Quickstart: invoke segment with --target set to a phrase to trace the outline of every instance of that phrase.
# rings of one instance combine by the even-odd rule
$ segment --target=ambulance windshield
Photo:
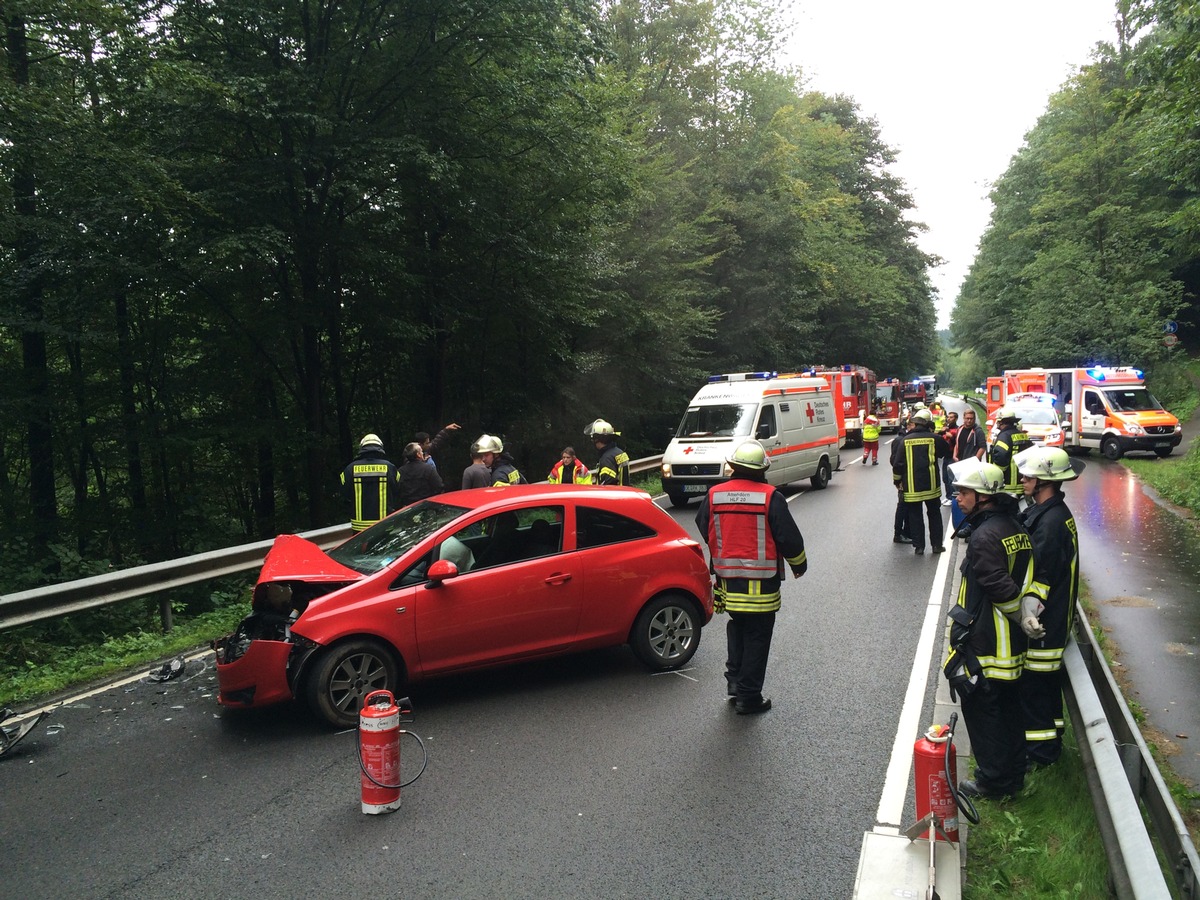
[[[1150,392],[1142,388],[1111,388],[1104,391],[1114,411],[1127,412],[1150,410],[1159,410],[1164,409]]]
[[[751,436],[755,415],[758,408],[758,404],[729,404],[727,405],[697,406],[688,409],[676,434],[676,438]]]

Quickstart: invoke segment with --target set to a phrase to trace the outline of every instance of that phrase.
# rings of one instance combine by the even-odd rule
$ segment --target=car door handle
[[[569,573],[556,573],[544,579],[546,584],[556,585],[565,583],[572,579],[573,576]]]

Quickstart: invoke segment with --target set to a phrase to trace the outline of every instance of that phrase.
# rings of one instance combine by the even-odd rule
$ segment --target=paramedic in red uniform
[[[762,694],[776,614],[781,605],[781,589],[785,564],[797,579],[806,572],[807,564],[803,539],[783,495],[765,481],[770,461],[760,442],[751,440],[741,443],[727,459],[733,473],[731,479],[713,487],[703,501],[695,519],[710,549],[712,570],[716,579],[714,591],[715,608],[730,613],[727,628],[728,654],[726,668],[727,693],[738,714],[757,714],[771,709],[771,700]]]

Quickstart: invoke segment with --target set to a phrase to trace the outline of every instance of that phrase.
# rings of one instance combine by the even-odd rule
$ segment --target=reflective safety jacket
[[[950,448],[944,440],[930,431],[927,425],[918,424],[916,428],[892,442],[890,458],[894,480],[902,489],[904,502],[916,502],[941,498],[941,460],[950,456]]]
[[[376,523],[398,507],[399,471],[383,454],[381,450],[372,448],[361,452],[343,471],[340,475],[343,495],[352,505],[351,525],[354,531],[361,531]]]
[[[1034,557],[1034,580],[1027,593],[1037,596],[1045,607],[1039,618],[1046,632],[1044,639],[1029,639],[1025,665],[1026,670],[1034,672],[1054,672],[1061,668],[1063,651],[1070,633],[1079,586],[1079,565],[1078,538],[1076,524],[1062,494],[1057,493],[1049,499],[1023,511],[1021,518],[1031,537]]]
[[[735,477],[712,488],[702,503],[695,520],[710,549],[712,572],[716,575],[715,597],[730,612],[775,612],[781,605],[781,586],[785,562],[796,575],[803,574],[808,569],[803,538],[782,494],[764,482]]]
[[[1022,489],[1015,457],[1019,453],[1031,446],[1030,439],[1026,433],[1015,427],[1007,427],[998,433],[991,449],[990,461],[1005,471],[1005,481],[1004,490],[1009,493],[1018,494],[1022,493]]]
[[[881,429],[878,423],[864,422],[862,429],[862,439],[866,442],[873,442],[879,439]]]
[[[966,659],[973,673],[995,680],[1016,681],[1023,671],[1027,639],[1017,623],[1021,598],[1030,592],[1034,574],[1034,557],[1031,539],[1015,515],[1015,501],[1001,494],[991,503],[967,517],[972,529],[962,566],[956,609],[951,610],[950,649],[944,671],[952,671],[956,660]]]
[[[592,484],[592,473],[580,460],[576,458],[573,466],[566,466],[563,460],[559,460],[552,468],[547,479],[549,483],[556,484],[570,483],[579,484]]]
[[[528,482],[517,469],[511,458],[506,454],[496,458],[491,470],[492,481],[490,486],[507,486],[515,484],[527,484]]]
[[[601,453],[593,474],[595,484],[624,486],[629,484],[629,458],[626,452],[614,444],[607,445]]]

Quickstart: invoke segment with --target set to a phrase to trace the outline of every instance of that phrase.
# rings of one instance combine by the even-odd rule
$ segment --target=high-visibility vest
[[[774,487],[766,484],[735,479],[712,488],[709,495],[711,515],[708,540],[712,553],[713,570],[718,577],[726,579],[768,579],[778,575],[779,560],[773,535],[767,521],[767,513]]]

